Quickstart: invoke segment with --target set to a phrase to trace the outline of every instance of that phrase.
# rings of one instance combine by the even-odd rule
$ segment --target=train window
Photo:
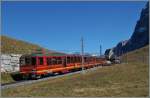
[[[55,65],[57,64],[57,62],[56,58],[52,58],[52,64]]]
[[[92,61],[91,57],[90,59],[90,63]]]
[[[51,58],[47,58],[47,65],[51,65],[51,63],[52,65]]]
[[[77,58],[77,62],[80,62],[80,58],[78,56]]]
[[[72,63],[72,57],[70,57],[70,63]]]
[[[72,57],[70,57],[70,63],[72,63]]]
[[[82,57],[79,57],[79,62],[82,62]]]
[[[76,62],[76,57],[74,57],[74,62]]]
[[[54,64],[58,64],[57,59],[56,57],[54,63]]]
[[[79,57],[76,58],[77,62],[79,62]]]
[[[84,62],[87,62],[87,58],[85,56],[84,58]]]
[[[31,59],[29,58],[25,58],[25,63],[26,65],[30,65],[31,63]]]
[[[67,57],[67,62],[69,65],[70,61],[70,57]]]
[[[66,66],[66,62],[67,64],[66,59],[67,58],[62,58],[62,62],[63,66],[67,67]]]
[[[32,65],[36,65],[36,58],[34,57],[32,57],[32,58],[31,62],[32,60]]]
[[[89,56],[87,59],[87,62],[89,62]]]
[[[58,63],[58,64],[62,64],[62,59],[60,58],[57,59]]]
[[[43,57],[39,57],[38,59],[38,63],[39,65],[43,65]]]
[[[74,57],[71,57],[71,63],[74,63]]]
[[[75,57],[72,57],[72,62],[75,63]]]

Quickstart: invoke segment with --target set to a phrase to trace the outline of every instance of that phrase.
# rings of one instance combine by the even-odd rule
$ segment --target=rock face
[[[118,56],[123,55],[121,54],[126,53],[132,51],[136,49],[138,49],[145,46],[149,44],[149,1],[146,5],[146,6],[143,10],[142,8],[140,19],[138,20],[133,33],[130,39],[128,40],[122,41],[117,44],[116,47],[112,48],[113,49],[113,53],[115,53],[112,55]],[[111,49],[107,49],[105,52],[105,54],[108,58],[109,54],[109,53]]]
[[[15,72],[19,71],[19,59],[21,56],[21,54],[1,54],[1,72]]]
[[[114,54],[117,56],[119,56],[124,53],[126,48],[125,48],[127,44],[129,41],[130,40],[125,40],[120,42],[119,42],[115,48],[114,49]]]
[[[132,36],[131,37],[126,45],[125,44],[124,51],[126,52],[134,50],[139,48],[144,47],[144,46],[149,44],[149,5],[148,2],[145,9],[142,9],[141,15],[139,21],[137,21],[137,23],[135,27],[135,29]]]

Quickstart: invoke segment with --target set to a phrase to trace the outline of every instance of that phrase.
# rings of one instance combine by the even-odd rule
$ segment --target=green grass
[[[84,74],[79,74],[67,76],[55,79],[50,79],[46,81],[41,82],[18,87],[11,88],[2,90],[2,96],[15,96],[13,97],[20,96],[60,96],[109,96],[129,96],[129,97],[133,96],[137,97],[138,96],[148,96],[148,86],[149,88],[148,81],[148,65],[134,64],[120,64],[122,65],[117,65],[109,66],[98,69],[94,71],[90,71],[83,75]]]
[[[2,84],[7,83],[15,82],[15,80],[11,77],[10,73],[1,73],[1,82]]]

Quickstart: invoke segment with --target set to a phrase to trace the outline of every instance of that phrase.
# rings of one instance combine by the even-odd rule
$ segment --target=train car
[[[66,55],[54,56],[43,54],[27,54],[29,55],[24,55],[20,57],[20,73],[23,77],[24,78],[34,78],[36,79],[46,75],[58,73],[60,74],[76,70],[80,70],[82,67],[82,57],[79,55]],[[83,66],[85,69],[100,65],[101,64],[105,63],[103,62],[104,60],[97,57],[88,56],[84,56],[84,66]]]

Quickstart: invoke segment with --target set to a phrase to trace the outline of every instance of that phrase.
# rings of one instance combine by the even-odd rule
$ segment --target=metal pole
[[[81,37],[81,49],[82,61],[82,73],[84,73],[84,48],[83,41],[83,37]]]
[[[128,53],[126,53],[126,62],[128,65]]]
[[[100,44],[100,57],[102,54],[102,46]]]

